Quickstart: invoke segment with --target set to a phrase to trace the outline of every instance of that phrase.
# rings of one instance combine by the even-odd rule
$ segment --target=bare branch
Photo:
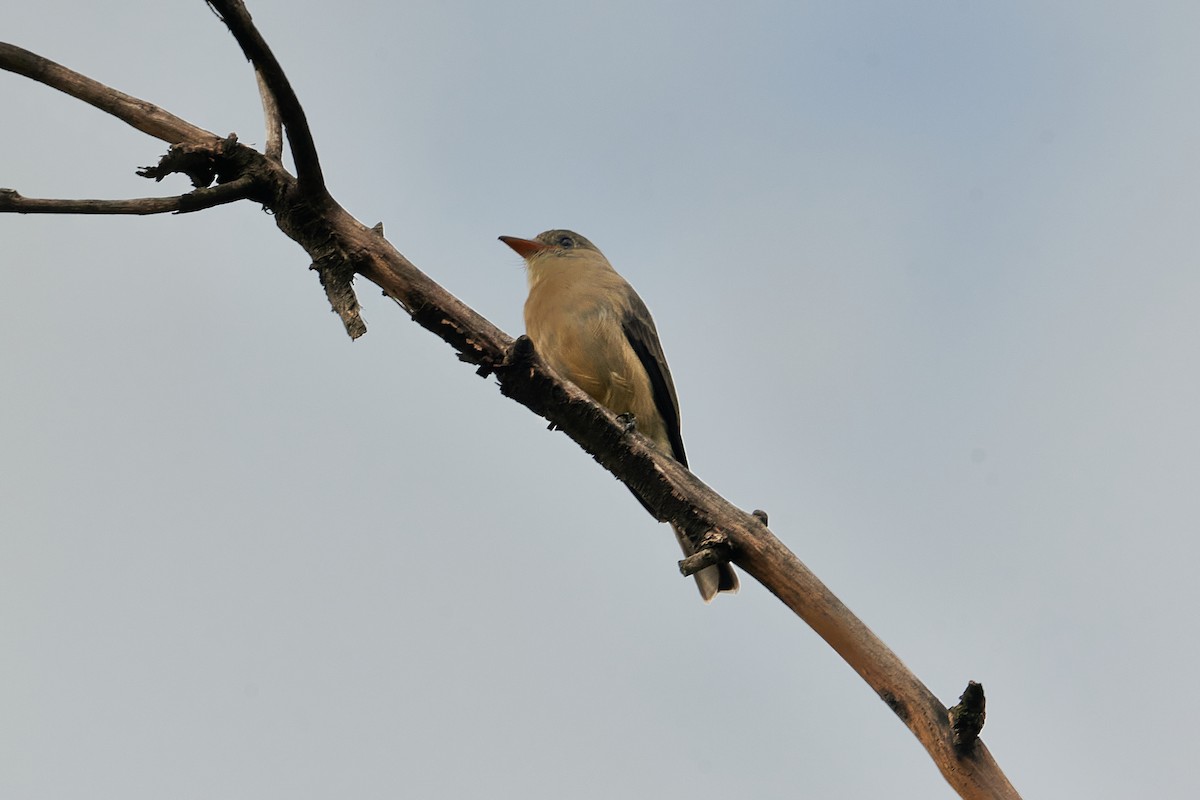
[[[715,530],[710,530],[699,539],[696,552],[677,563],[683,576],[690,576],[709,566],[720,563],[728,563],[732,557],[732,549],[727,538],[722,532]],[[754,518],[759,519],[756,513]]]
[[[967,754],[956,749],[945,706],[864,623],[851,612],[764,524],[765,513],[748,514],[738,509],[573,384],[563,383],[542,362],[525,336],[514,341],[419,270],[373,230],[367,228],[337,205],[313,219],[309,208],[297,216],[277,211],[277,223],[319,262],[323,254],[337,253],[352,262],[354,271],[380,286],[422,325],[459,350],[459,359],[479,366],[479,375],[496,374],[503,393],[549,420],[648,503],[658,518],[677,523],[699,542],[710,532],[725,537],[734,562],[773,593],[816,631],[865,680],[922,743],[948,782],[965,798],[998,798],[1009,800],[1019,797],[981,740]]]
[[[267,85],[260,70],[256,68],[255,73],[263,108],[266,133],[266,140],[264,155],[274,161],[279,161],[282,156],[282,123],[274,96]]]
[[[229,183],[183,196],[208,197],[243,182],[241,188],[275,212],[276,225],[308,252],[314,264],[347,286],[354,272],[374,282],[411,314],[413,319],[455,347],[461,360],[477,365],[479,375],[496,374],[502,393],[552,422],[643,499],[659,519],[672,521],[708,550],[702,558],[728,558],[760,582],[814,629],[873,689],[924,745],[948,782],[964,798],[1019,798],[981,740],[966,749],[957,746],[947,709],[911,671],[766,527],[766,515],[742,512],[573,384],[563,383],[540,359],[525,336],[515,341],[419,270],[374,229],[367,228],[338,205],[326,192],[310,134],[295,94],[238,0],[207,0],[223,17],[278,102],[300,175],[293,179],[279,164],[229,138],[223,140],[161,111],[105,87],[15,48],[0,49],[0,65],[8,69],[5,54],[25,57],[26,69],[12,69],[93,103],[161,139],[166,131],[200,137],[190,145],[173,147],[158,167],[144,172],[150,178],[181,171],[199,181],[227,178]],[[71,77],[72,92],[27,64],[50,65]],[[10,203],[81,203],[89,201],[30,201],[11,191]],[[62,205],[56,213],[140,213],[88,210]],[[343,320],[358,313],[351,293]]]
[[[295,163],[300,191],[313,197],[328,196],[315,144],[302,107],[284,71],[254,24],[242,0],[206,0],[224,22],[274,98],[283,124],[287,130],[288,140]]]
[[[944,776],[963,798],[1016,798],[1020,797],[980,740],[968,754],[956,749],[945,706],[858,617],[851,612],[762,522],[761,516],[743,513],[639,434],[630,434],[621,421],[573,385],[559,383],[523,337],[514,344],[505,363],[497,368],[502,392],[550,420],[654,508],[658,515],[687,529],[693,535],[712,530],[727,537],[734,562],[774,594],[820,635],[875,691],[923,744]]]
[[[723,558],[715,551],[711,549],[702,549],[679,561],[678,564],[681,574],[685,576],[690,576],[710,566],[729,560],[728,558]]]
[[[253,195],[255,182],[247,177],[214,187],[198,189],[180,196],[117,200],[97,199],[62,199],[28,198],[11,189],[0,188],[0,212],[27,214],[144,215],[168,213],[187,213],[202,210],[248,198]]]
[[[151,103],[123,93],[56,63],[16,46],[0,42],[0,68],[25,76],[78,99],[120,119],[136,129],[153,137],[173,144],[219,139],[215,134],[191,124]]]

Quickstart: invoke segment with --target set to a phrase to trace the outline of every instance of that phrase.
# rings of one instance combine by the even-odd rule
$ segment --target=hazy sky
[[[652,308],[677,382],[692,469],[739,506],[769,510],[773,530],[950,705],[971,678],[983,682],[989,701],[984,739],[1016,787],[1030,799],[1194,796],[1197,622],[1200,176],[1200,3],[1180,2],[317,3],[252,0],[250,7],[305,103],[333,195],[452,292],[516,336],[525,292],[521,261],[495,238],[569,226],[596,242]],[[821,640],[756,583],[705,607],[677,570],[674,538],[567,438],[501,395],[367,283],[359,286],[370,333],[350,343],[301,252],[258,207],[243,204],[193,215],[146,218],[0,217],[0,797],[37,800],[267,798],[948,798],[954,796],[913,736]],[[230,37],[203,2],[42,2],[6,14],[3,37],[218,132],[264,141],[254,78]],[[0,72],[0,183],[30,196],[130,197],[187,190],[179,177],[156,185],[133,175],[165,148],[113,119],[23,78]]]

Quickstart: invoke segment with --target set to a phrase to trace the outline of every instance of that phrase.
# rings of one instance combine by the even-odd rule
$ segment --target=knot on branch
[[[953,732],[954,746],[960,755],[970,751],[977,740],[985,721],[986,713],[985,707],[986,701],[982,684],[970,680],[960,698],[960,702],[948,710],[948,716]]]
[[[213,142],[188,142],[172,145],[156,166],[142,167],[137,173],[141,177],[150,178],[158,182],[172,174],[185,174],[196,189],[211,186],[215,182],[224,183],[242,176],[249,162],[239,157],[241,149],[236,134],[230,134],[227,138]]]
[[[15,210],[23,198],[16,190],[8,188],[0,188],[0,211],[4,211]]]
[[[537,356],[532,340],[526,335],[521,335],[514,341],[508,351],[501,367],[518,369],[522,367],[532,368]]]
[[[710,530],[703,535],[697,545],[696,552],[678,562],[681,575],[690,576],[710,566],[729,562],[733,554],[733,548],[727,536],[722,532],[715,530]]]

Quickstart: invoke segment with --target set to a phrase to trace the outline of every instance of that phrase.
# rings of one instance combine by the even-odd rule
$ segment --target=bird
[[[525,330],[537,353],[560,376],[566,378],[616,415],[632,415],[636,426],[657,448],[686,467],[688,463],[681,435],[679,407],[676,391],[656,327],[648,308],[630,284],[618,274],[598,248],[582,235],[562,228],[543,232],[531,239],[506,236],[498,237],[526,262],[529,292],[524,308]],[[718,592],[737,592],[739,578],[728,563],[717,563],[694,574],[702,598],[709,603]],[[671,523],[684,555],[691,555],[695,550],[679,527]]]

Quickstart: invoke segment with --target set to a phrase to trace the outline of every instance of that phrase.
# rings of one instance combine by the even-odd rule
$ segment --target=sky
[[[570,227],[597,243],[653,310],[681,399],[684,438],[694,472],[741,508],[768,510],[773,531],[950,706],[971,679],[986,687],[988,749],[1024,797],[1192,796],[1200,585],[1196,578],[1200,206],[1199,5],[1193,2],[889,2],[329,3],[250,0],[251,10],[305,105],[333,196],[449,290],[514,336],[522,332],[523,266],[495,237]],[[302,253],[258,206],[239,204],[181,217],[0,217],[0,675],[0,797],[176,798],[949,798],[955,796],[910,732],[832,650],[757,583],[705,606],[677,571],[674,538],[581,450],[495,389],[370,285],[359,282],[368,335],[349,341]],[[44,0],[7,16],[4,38],[215,131],[261,147],[264,137],[253,73],[204,2],[88,4]],[[0,72],[0,184],[32,197],[134,197],[187,191],[183,178],[152,184],[133,173],[160,158],[164,145],[44,86]]]

